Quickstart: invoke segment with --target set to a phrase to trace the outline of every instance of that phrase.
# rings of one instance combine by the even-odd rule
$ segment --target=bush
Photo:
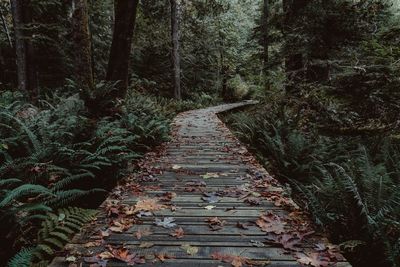
[[[227,90],[225,98],[228,100],[233,101],[241,100],[245,98],[249,93],[250,88],[249,86],[242,78],[238,73],[234,78],[229,79],[227,85]]]

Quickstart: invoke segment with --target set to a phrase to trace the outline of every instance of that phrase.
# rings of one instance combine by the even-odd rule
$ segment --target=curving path
[[[269,175],[217,117],[216,113],[250,104],[250,102],[236,103],[182,113],[174,120],[172,140],[157,151],[148,154],[140,164],[141,172],[126,179],[126,183],[116,188],[107,200],[101,206],[98,218],[75,237],[72,244],[67,245],[65,252],[54,260],[51,266],[125,266],[129,265],[181,267],[196,266],[298,266],[302,265],[319,266],[350,266],[339,253],[336,247],[329,244],[324,237],[314,233],[312,224],[291,199],[286,197],[279,183]]]

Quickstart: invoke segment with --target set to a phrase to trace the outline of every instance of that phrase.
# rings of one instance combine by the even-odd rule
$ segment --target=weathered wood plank
[[[235,104],[184,113],[176,118],[173,141],[166,145],[164,154],[144,165],[156,170],[158,174],[154,174],[145,168],[143,174],[139,174],[136,182],[141,184],[142,195],[137,195],[137,189],[131,185],[118,193],[104,202],[97,218],[90,226],[86,226],[82,232],[74,237],[73,242],[67,246],[63,256],[77,255],[77,266],[90,266],[79,258],[83,255],[93,256],[108,250],[106,244],[115,247],[124,247],[146,259],[146,263],[139,266],[190,267],[232,266],[231,264],[213,260],[212,253],[218,253],[243,256],[253,260],[264,261],[271,260],[268,266],[285,267],[296,267],[300,266],[291,253],[276,244],[266,243],[264,247],[254,247],[254,241],[261,242],[266,241],[266,234],[255,223],[262,213],[269,212],[284,217],[289,215],[289,211],[260,196],[260,205],[252,206],[245,202],[246,195],[260,190],[251,185],[254,178],[251,174],[253,170],[266,174],[265,170],[254,165],[254,160],[245,159],[239,156],[246,152],[242,145],[232,135],[214,113],[239,106]],[[174,211],[169,207],[155,211],[150,216],[138,218],[130,217],[124,218],[128,222],[136,222],[121,233],[110,231],[109,237],[101,237],[100,230],[105,231],[115,223],[116,217],[109,217],[105,210],[110,202],[134,207],[141,198],[160,198],[165,192],[175,192],[176,196],[164,204],[176,206]],[[238,197],[219,197],[218,202],[210,204],[203,200],[204,192],[222,192],[225,191],[236,192]],[[156,218],[161,219],[166,217],[173,217],[177,226],[171,229],[166,229],[154,224]],[[213,217],[217,217],[225,221],[224,226],[217,231],[213,231],[206,220]],[[199,191],[188,192],[189,182],[205,182]],[[65,267],[69,265],[62,256],[52,262],[51,267]],[[198,251],[193,255],[189,255],[181,246],[185,244],[197,247]],[[185,234],[179,239],[170,235],[176,228],[182,228]],[[173,257],[162,263],[157,260],[155,255],[164,253]],[[265,192],[283,192],[282,188],[271,185],[261,191]],[[310,250],[316,245],[313,241],[308,240],[300,246],[306,250]],[[106,264],[112,267],[127,266],[126,263],[111,260]],[[207,173],[217,173],[218,177],[205,179],[201,176]],[[338,262],[337,267],[350,267],[347,262]],[[138,232],[149,232],[152,234],[137,237]],[[211,210],[204,209],[208,205],[217,206]],[[143,243],[152,244],[147,248],[140,247]],[[238,223],[244,224],[246,229],[238,228]],[[291,225],[287,224],[284,229],[291,230]],[[100,240],[104,242],[100,245],[96,242]],[[178,165],[178,169],[172,167]]]

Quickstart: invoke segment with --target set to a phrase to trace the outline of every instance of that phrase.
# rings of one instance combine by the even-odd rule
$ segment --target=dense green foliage
[[[292,186],[295,198],[311,212],[316,223],[330,232],[333,240],[342,244],[342,249],[351,256],[356,257],[355,262],[361,266],[374,263],[378,266],[382,266],[380,260],[385,259],[392,264],[398,264],[400,253],[398,246],[400,239],[399,211],[400,196],[399,173],[400,143],[398,139],[387,137],[383,139],[379,137],[328,137],[312,132],[299,131],[296,123],[284,117],[274,116],[267,118],[260,114],[243,114],[233,115],[227,119],[237,132],[242,140],[251,145],[252,149],[266,165],[272,171]]]
[[[310,211],[316,223],[330,234],[332,240],[339,243],[346,256],[356,266],[400,266],[400,224],[399,166],[400,149],[398,116],[400,95],[399,80],[398,22],[400,18],[395,7],[388,1],[303,1],[296,9],[283,12],[281,1],[271,1],[270,32],[271,43],[269,68],[266,80],[269,90],[264,94],[262,107],[225,118],[244,142],[248,143],[268,169],[291,186],[293,197]]]
[[[46,100],[43,99],[38,107],[28,104],[17,94],[6,92],[1,95],[1,110],[2,122],[0,126],[1,162],[0,175],[1,181],[0,185],[1,191],[0,195],[2,240],[8,239],[11,245],[8,249],[12,250],[31,244],[42,221],[48,219],[48,213],[58,208],[85,203],[90,207],[96,207],[104,198],[107,189],[112,188],[123,174],[128,162],[139,158],[148,148],[166,140],[169,129],[169,118],[173,113],[173,109],[168,112],[156,102],[139,96],[131,98],[135,105],[126,105],[121,113],[114,117],[104,117],[98,120],[90,119],[82,101],[77,95],[65,96],[54,95]]]

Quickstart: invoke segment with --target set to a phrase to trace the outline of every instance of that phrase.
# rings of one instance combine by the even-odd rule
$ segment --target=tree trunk
[[[296,44],[293,44],[290,40],[286,40],[285,49],[285,59],[286,83],[286,93],[293,93],[296,91],[297,85],[304,77],[304,69],[303,55],[291,47]],[[307,0],[283,0],[284,22],[283,29],[284,35],[289,35],[293,31],[293,27],[296,25],[298,14],[307,4]]]
[[[173,69],[174,91],[174,97],[177,99],[181,99],[181,77],[180,60],[179,47],[180,43],[179,43],[180,27],[179,23],[180,18],[178,0],[170,0],[171,6],[171,26],[172,48],[172,61]]]
[[[34,59],[33,57],[34,53],[31,41],[32,36],[27,29],[27,25],[32,22],[32,18],[30,12],[31,9],[30,4],[30,0],[11,0],[11,7],[13,19],[14,27],[15,40],[16,60],[17,65],[18,87],[19,90],[27,93],[32,101],[36,101],[37,96],[36,85],[36,78],[34,64]]]
[[[13,45],[9,29],[8,25],[3,13],[2,7],[0,5],[0,15],[2,23],[2,24],[4,31],[6,34],[7,39],[10,46],[11,47],[13,47]]]
[[[263,72],[266,77],[267,71],[267,67],[269,59],[269,37],[268,39],[269,33],[269,27],[268,23],[269,11],[269,0],[264,0],[263,7],[262,26],[262,34],[263,54]]]
[[[87,0],[73,0],[73,11],[72,15],[73,35],[74,52],[75,62],[75,80],[80,89],[82,89],[85,94],[87,94],[92,90],[94,85],[93,76],[91,50],[91,41],[89,29],[89,22],[88,5]]]
[[[127,91],[129,83],[129,71],[130,55],[135,24],[138,4],[140,0],[115,0],[114,7],[115,5],[115,19],[112,44],[110,54],[106,79],[109,81],[119,81],[118,86],[119,90],[117,96],[124,97]]]

